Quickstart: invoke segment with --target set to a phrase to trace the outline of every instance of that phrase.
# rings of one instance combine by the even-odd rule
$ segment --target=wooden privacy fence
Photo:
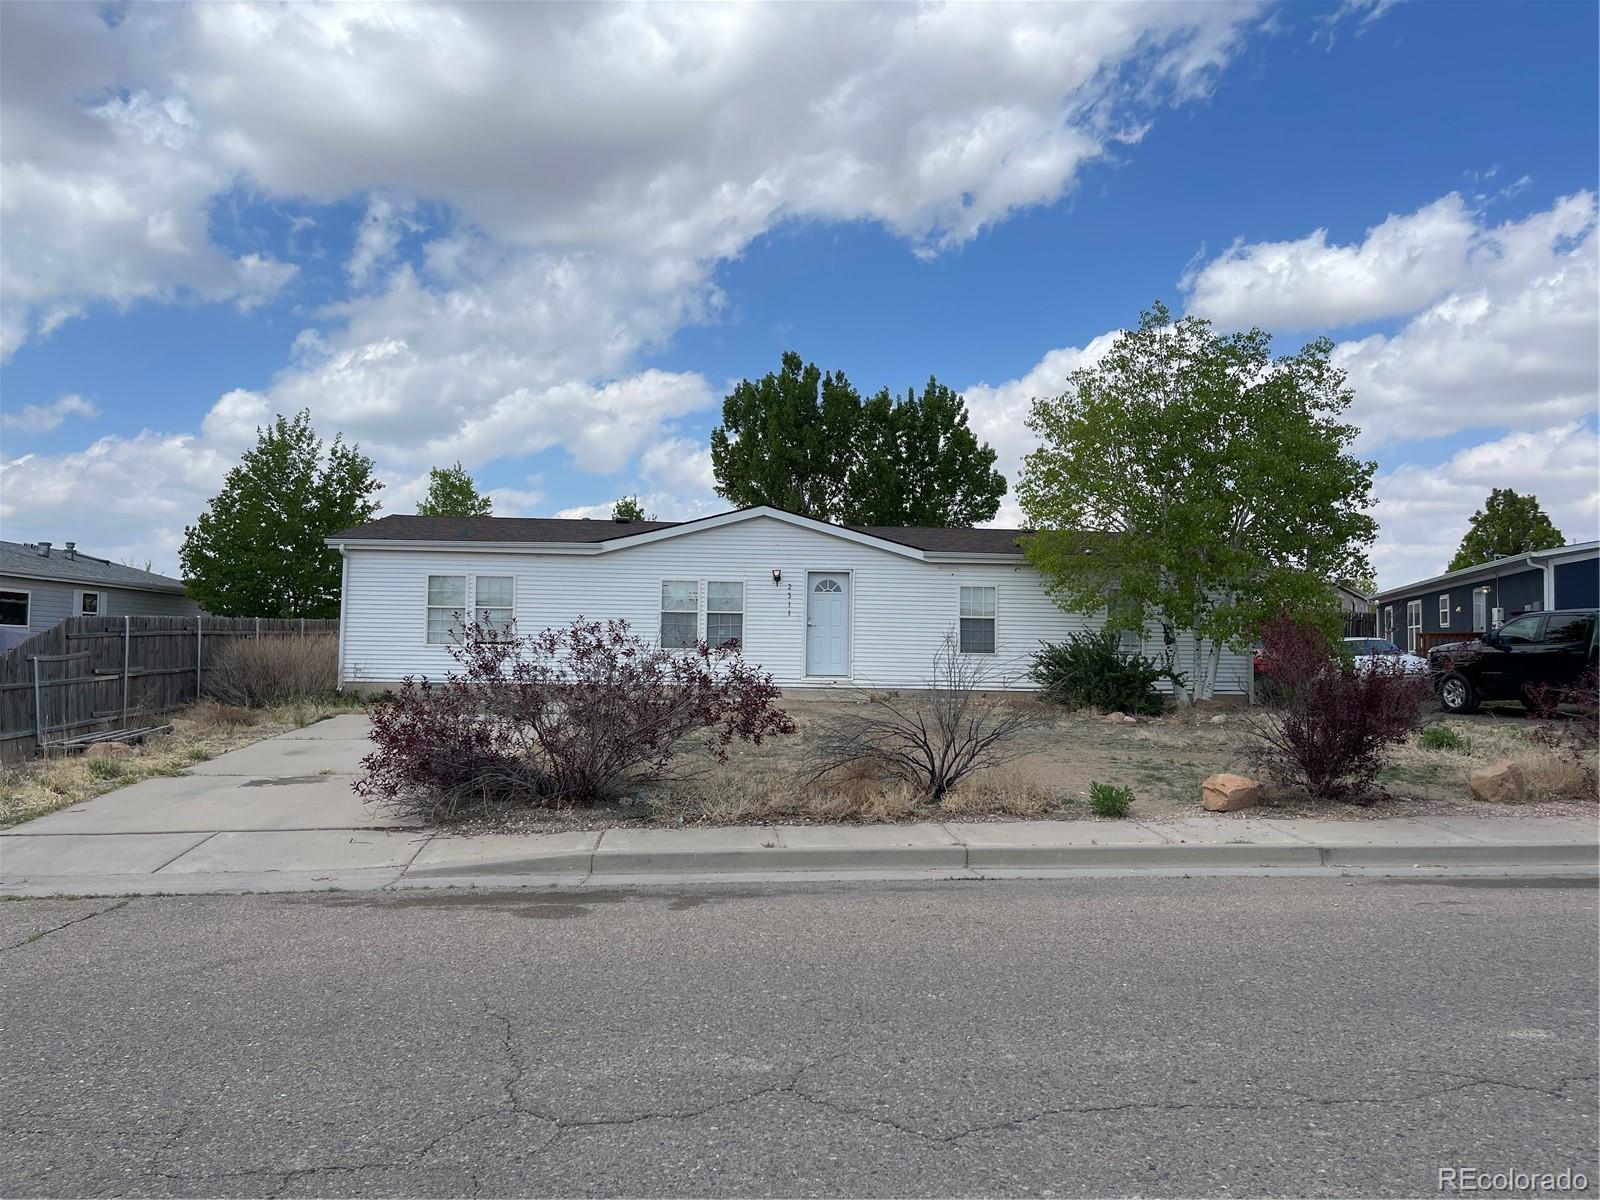
[[[16,646],[0,658],[0,760],[28,757],[42,749],[94,731],[152,723],[147,719],[173,711],[205,694],[204,678],[218,647],[240,638],[290,637],[337,632],[337,620],[142,616],[72,617]]]

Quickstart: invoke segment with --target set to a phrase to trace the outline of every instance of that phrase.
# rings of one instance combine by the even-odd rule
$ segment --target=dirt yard
[[[736,747],[722,766],[691,750],[677,778],[638,792],[617,805],[561,811],[516,810],[471,820],[468,829],[543,831],[628,825],[653,826],[930,820],[1093,819],[1087,799],[1092,782],[1128,786],[1135,796],[1130,815],[1137,820],[1160,821],[1198,813],[1201,781],[1219,771],[1252,774],[1247,749],[1247,709],[1202,707],[1128,725],[1094,713],[1041,708],[1042,723],[1019,738],[1015,760],[970,778],[940,806],[927,805],[899,784],[857,777],[810,782],[815,738],[823,721],[859,710],[860,700],[784,700],[798,727],[798,734],[754,747]],[[1421,815],[1484,815],[1485,805],[1470,798],[1466,782],[1472,769],[1503,758],[1519,758],[1528,769],[1532,794],[1519,815],[1593,816],[1597,803],[1574,786],[1574,771],[1556,755],[1527,741],[1533,722],[1517,719],[1456,718],[1439,715],[1434,719],[1453,725],[1467,742],[1460,751],[1428,750],[1413,742],[1397,749],[1379,781],[1388,794],[1371,805],[1326,802],[1279,787],[1255,814],[1352,820]]]

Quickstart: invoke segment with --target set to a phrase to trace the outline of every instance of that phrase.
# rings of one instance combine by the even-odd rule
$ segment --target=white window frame
[[[462,621],[470,616],[471,611],[468,599],[471,594],[472,578],[468,572],[427,572],[424,577],[424,614],[423,643],[430,647],[460,645],[460,626],[459,621],[447,630],[448,641],[434,641],[431,636],[432,613],[437,610],[453,614],[460,613]],[[431,580],[436,579],[460,579],[462,583],[462,601],[460,605],[437,605],[432,603]]]
[[[700,620],[705,591],[701,580],[680,578],[661,578],[657,588],[657,608],[658,612],[657,645],[664,649],[678,651],[693,650],[700,639]],[[691,643],[687,645],[668,645],[664,635],[665,616],[669,613],[679,615],[687,613],[692,617]],[[666,587],[671,584],[691,585],[695,590],[694,608],[666,608]]]
[[[999,640],[998,631],[998,586],[991,584],[958,584],[957,593],[957,649],[960,654],[987,655],[998,655]],[[991,626],[991,648],[987,650],[965,650],[961,634],[963,621],[982,621],[987,620]],[[962,593],[967,590],[989,591],[992,595],[991,612],[987,615],[966,614],[963,610]]]
[[[1407,643],[1406,648],[1409,653],[1416,654],[1423,624],[1422,611],[1422,599],[1407,600],[1406,616],[1407,620]]]
[[[1450,628],[1451,610],[1451,594],[1447,592],[1441,594],[1439,600],[1439,621],[1441,630]]]
[[[106,593],[102,590],[84,589],[75,593],[74,615],[79,617],[86,616],[106,616],[105,607]],[[96,597],[96,611],[92,614],[84,613],[83,608],[84,597],[91,596]]]
[[[19,628],[26,629],[31,627],[31,590],[23,589],[6,588],[0,589],[0,593],[12,596],[22,596],[25,608],[23,623],[13,624],[0,622],[0,628],[14,629]]]
[[[721,616],[738,615],[739,632],[736,639],[738,646],[742,649],[746,641],[747,599],[748,588],[744,580],[732,579],[709,579],[704,581],[702,610],[704,614],[704,622],[702,628],[702,639],[714,648],[720,643],[712,643],[710,631],[711,619],[713,615]],[[711,588],[718,585],[739,587],[739,605],[738,609],[711,607]]]

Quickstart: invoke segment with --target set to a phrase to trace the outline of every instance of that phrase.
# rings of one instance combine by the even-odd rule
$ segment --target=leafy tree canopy
[[[613,520],[618,521],[639,522],[655,520],[655,514],[647,515],[637,495],[620,497],[613,506],[612,515]]]
[[[1188,684],[1200,698],[1213,693],[1222,644],[1242,645],[1253,638],[1263,619],[1284,611],[1336,621],[1329,581],[1356,576],[1377,530],[1367,510],[1375,465],[1347,452],[1358,430],[1342,420],[1352,398],[1343,373],[1330,363],[1331,341],[1319,340],[1274,361],[1264,332],[1219,334],[1197,317],[1175,321],[1159,301],[1096,365],[1074,372],[1063,395],[1035,400],[1028,424],[1042,442],[1026,461],[1018,497],[1035,534],[1024,545],[1057,603],[1074,612],[1108,608],[1112,628],[1141,629],[1158,620],[1169,632],[1196,631]]]
[[[279,414],[271,426],[257,429],[258,442],[226,476],[222,489],[186,533],[179,555],[189,592],[205,611],[223,616],[332,618],[339,614],[341,562],[338,552],[323,545],[326,535],[371,519],[379,507],[375,495],[383,485],[373,477],[373,461],[338,436],[327,446],[311,426],[309,411],[303,409],[292,421]]]
[[[1470,518],[1469,527],[1447,569],[1453,571],[1508,557],[1561,546],[1565,540],[1533,495],[1522,495],[1511,489],[1492,489],[1483,507]]]
[[[491,514],[492,504],[490,497],[478,491],[473,480],[459,461],[447,468],[434,467],[430,471],[429,489],[425,497],[417,506],[417,515],[454,517],[487,516]]]
[[[932,378],[920,396],[913,390],[900,400],[886,389],[864,402],[842,372],[825,372],[787,351],[779,371],[754,382],[742,380],[724,400],[723,423],[711,433],[711,451],[718,494],[740,507],[766,504],[822,520],[847,524],[952,526],[978,523],[993,518],[1007,484],[994,468],[995,452],[970,431],[963,398]]]

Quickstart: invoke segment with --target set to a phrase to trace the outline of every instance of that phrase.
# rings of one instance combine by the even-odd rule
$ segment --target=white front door
[[[810,573],[808,577],[807,625],[806,634],[806,674],[816,676],[846,676],[849,672],[849,575],[842,573]]]

